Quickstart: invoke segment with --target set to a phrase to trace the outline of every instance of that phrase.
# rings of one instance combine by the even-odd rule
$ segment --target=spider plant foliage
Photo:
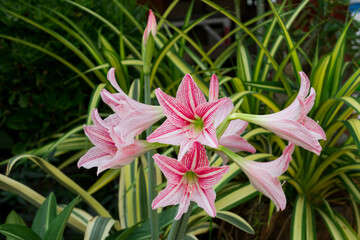
[[[336,43],[326,54],[319,54],[319,41],[311,51],[302,48],[309,38],[314,38],[322,22],[296,39],[289,30],[311,4],[309,0],[304,0],[298,5],[289,7],[284,0],[281,5],[275,5],[269,0],[270,10],[246,22],[241,22],[239,13],[234,14],[209,0],[201,1],[214,11],[195,20],[193,14],[194,0],[189,6],[182,29],[175,26],[166,19],[178,6],[179,0],[174,0],[162,15],[155,13],[158,22],[153,59],[150,75],[151,90],[160,87],[170,95],[174,95],[182,77],[189,72],[202,92],[207,94],[212,73],[220,77],[220,97],[230,96],[235,105],[234,112],[254,114],[270,114],[285,108],[296,97],[300,80],[298,72],[305,71],[310,77],[311,86],[316,90],[315,104],[308,116],[318,122],[325,131],[327,140],[320,142],[322,149],[321,154],[317,155],[299,147],[295,148],[288,170],[280,177],[288,203],[284,212],[274,213],[274,203],[268,204],[268,218],[261,216],[254,220],[248,216],[249,211],[243,212],[235,211],[246,204],[255,208],[258,202],[253,200],[259,195],[236,164],[230,160],[228,173],[213,187],[217,195],[215,206],[217,214],[214,220],[201,208],[195,206],[192,210],[185,233],[187,238],[196,239],[213,232],[225,239],[231,239],[233,233],[225,229],[225,223],[243,231],[239,234],[259,234],[264,228],[255,225],[256,221],[267,222],[272,226],[275,215],[291,214],[290,239],[317,239],[317,228],[320,222],[326,225],[329,233],[333,239],[358,239],[360,235],[360,198],[359,181],[360,162],[359,158],[360,142],[360,104],[359,100],[360,70],[357,64],[344,61],[347,41],[346,37],[353,20],[346,22]],[[15,44],[22,44],[42,52],[68,67],[75,75],[67,81],[85,81],[92,92],[87,113],[62,127],[50,137],[40,140],[38,148],[29,150],[1,163],[7,165],[6,175],[0,174],[0,188],[19,196],[50,216],[46,206],[51,206],[51,218],[56,219],[56,202],[51,194],[46,200],[41,194],[10,175],[23,164],[29,172],[35,169],[25,163],[29,160],[75,196],[79,195],[84,209],[74,208],[76,201],[71,203],[64,221],[87,239],[149,239],[151,226],[148,215],[148,165],[144,156],[138,157],[130,164],[118,169],[106,170],[86,189],[61,171],[75,166],[80,157],[92,146],[83,132],[83,124],[91,125],[91,111],[99,105],[101,89],[107,88],[111,92],[115,92],[106,79],[107,69],[114,67],[120,88],[133,99],[142,101],[144,80],[142,74],[141,36],[145,28],[145,10],[140,7],[130,8],[120,0],[112,1],[120,18],[125,20],[132,30],[126,32],[123,23],[113,23],[100,13],[73,0],[66,0],[58,4],[67,4],[83,14],[89,14],[99,27],[95,29],[80,29],[76,20],[44,5],[39,7],[22,1],[29,14],[22,14],[13,9],[1,7],[3,13],[46,33],[72,52],[74,57],[69,58],[51,50],[50,46],[36,44],[10,35],[0,34],[0,38]],[[280,155],[287,143],[267,130],[250,124],[241,136],[256,148],[256,154],[240,153],[241,157],[256,161],[270,161]],[[188,34],[203,21],[210,18],[216,13],[233,21],[234,29],[207,50]],[[158,208],[160,236],[165,239],[170,235],[172,222],[176,212],[176,207]],[[110,208],[96,193],[113,188],[114,184],[118,187],[111,199],[117,199],[116,207]],[[160,169],[156,167],[156,184],[158,193],[166,184],[166,179],[162,175]],[[224,163],[216,152],[212,152],[209,158],[211,167],[219,167]],[[0,226],[1,233],[25,239],[13,227]],[[179,150],[175,148],[157,149],[159,154],[174,157]],[[38,239],[44,239],[44,234],[27,228],[24,233],[31,237],[35,231]],[[37,15],[52,23],[53,29],[42,22],[37,22]],[[259,27],[266,30],[261,37],[258,33]],[[248,45],[256,46],[256,52],[249,50]],[[214,52],[220,49],[220,54],[214,57]],[[155,106],[155,94],[150,95]],[[344,210],[352,208],[350,215]],[[144,15],[133,14],[140,10]],[[236,9],[240,1],[234,1]],[[183,60],[185,55],[190,61]],[[109,114],[100,114],[103,118]]]

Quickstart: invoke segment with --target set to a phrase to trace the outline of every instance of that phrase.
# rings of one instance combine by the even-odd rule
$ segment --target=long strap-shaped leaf
[[[32,155],[21,155],[14,158],[8,163],[7,170],[7,174],[9,174],[13,167],[15,163],[21,159],[26,158],[32,161],[48,173],[58,182],[74,193],[79,194],[82,198],[86,202],[100,215],[104,217],[111,217],[110,213],[93,197],[66,175],[54,166],[40,157]]]
[[[115,220],[110,218],[106,218],[99,216],[97,216],[92,219],[89,222],[86,228],[84,239],[85,240],[105,240],[105,239],[108,235],[110,230],[114,224]]]
[[[23,44],[38,50],[54,58],[62,63],[68,67],[76,73],[85,80],[85,81],[90,87],[94,88],[95,86],[93,82],[77,68],[74,65],[63,58],[48,50],[32,43],[16,38],[13,37],[0,34],[0,38],[4,38],[18,43]]]
[[[39,207],[45,200],[45,198],[41,195],[32,189],[25,185],[17,181],[2,174],[0,174],[0,189],[7,191],[16,195],[22,198],[28,202],[36,207]],[[89,215],[85,216],[84,213],[85,218],[76,216],[75,212],[70,216],[69,220],[69,224],[73,226],[76,229],[82,232],[85,232],[87,222],[86,217],[87,219]],[[58,207],[57,209],[59,213],[63,209]]]
[[[141,59],[141,55],[139,52],[135,47],[126,37],[120,30],[103,17],[102,16],[80,4],[77,3],[70,0],[64,0],[67,2],[87,12],[95,17],[107,25],[113,31],[122,38],[125,44],[129,49],[129,50],[133,52],[133,53],[137,58]]]

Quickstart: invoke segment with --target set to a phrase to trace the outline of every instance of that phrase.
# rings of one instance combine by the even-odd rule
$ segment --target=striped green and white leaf
[[[85,240],[105,240],[105,238],[109,235],[109,231],[110,231],[115,222],[115,220],[110,218],[100,217],[102,216],[97,216],[92,219],[89,222],[86,228],[84,239]]]
[[[243,219],[243,218],[236,214],[228,211],[218,211],[216,215],[216,217],[223,220],[244,231],[248,233],[253,234],[255,233],[253,229],[248,223],[248,222]]]

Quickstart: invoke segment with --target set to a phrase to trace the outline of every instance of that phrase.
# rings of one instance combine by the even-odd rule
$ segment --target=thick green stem
[[[185,234],[188,221],[191,215],[192,210],[193,206],[194,208],[195,202],[191,202],[187,212],[179,219],[181,220],[174,220],[169,234],[168,240],[182,240]]]
[[[216,131],[217,139],[219,140],[227,128],[230,123],[231,119],[230,118],[231,115],[228,115],[221,123],[217,128]]]
[[[233,113],[231,114],[227,117],[227,119],[232,120],[239,119],[252,123],[257,124],[256,118],[258,119],[263,117],[261,116],[265,116],[263,115],[257,115],[241,113]]]
[[[150,151],[146,154],[148,166],[148,202],[149,206],[148,207],[150,222],[151,229],[152,239],[159,239],[159,235],[158,218],[157,211],[152,209],[151,204],[156,195],[156,191],[155,189],[156,185],[155,178],[156,180],[155,173],[154,162],[152,158],[152,151]],[[150,75],[149,73],[144,73],[144,77],[145,93],[144,91],[145,104],[151,104],[150,93]],[[151,133],[151,128],[147,128],[149,129],[146,129],[146,137],[148,137]],[[145,69],[146,67],[143,69],[147,72]]]

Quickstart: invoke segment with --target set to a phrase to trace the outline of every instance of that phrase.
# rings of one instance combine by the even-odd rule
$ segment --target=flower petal
[[[116,147],[114,142],[110,136],[108,131],[102,129],[104,128],[100,127],[99,127],[95,125],[92,125],[88,126],[84,126],[84,131],[87,136],[94,145],[101,149],[109,154],[115,154],[116,150]]]
[[[116,80],[115,73],[115,68],[112,68],[108,71],[107,78],[110,82],[113,87],[120,93],[125,94],[119,86]]]
[[[83,167],[87,169],[101,165],[103,161],[107,161],[111,159],[112,159],[113,156],[103,151],[102,150],[101,148],[97,147],[92,147],[87,153],[80,158],[77,164],[78,168]]]
[[[183,214],[187,212],[190,204],[190,194],[189,192],[185,192],[181,198],[179,205],[177,214],[174,219],[177,220],[179,220]]]
[[[284,150],[282,155],[277,159],[273,161],[269,162],[258,162],[252,161],[245,159],[241,164],[242,169],[248,177],[250,181],[254,188],[261,192],[268,197],[273,201],[277,209],[284,210],[286,205],[286,198],[279,180],[278,181],[278,177],[286,171],[291,160],[291,154],[293,153],[295,145],[291,142]]]
[[[299,72],[300,77],[301,79],[301,83],[299,91],[297,98],[301,98],[303,99],[308,95],[310,86],[310,82],[308,78],[305,73],[301,71],[302,72]]]
[[[219,82],[217,76],[214,74],[213,74],[210,80],[209,95],[209,102],[215,101],[218,100],[219,92]]]
[[[183,159],[185,155],[191,147],[193,145],[194,141],[191,139],[186,138],[181,142],[180,143],[180,147],[178,155],[178,161],[182,160]]]
[[[236,120],[232,120],[222,136],[237,135],[238,135],[242,134],[247,127],[248,126],[248,122],[238,119],[234,119]]]
[[[198,142],[194,142],[192,146],[185,156],[181,159],[181,163],[185,166],[188,171],[193,171],[198,168],[209,166],[209,162],[206,153],[205,147]]]
[[[180,100],[186,107],[192,111],[192,113],[195,113],[196,108],[200,105],[206,102],[206,98],[197,85],[193,80],[190,74],[186,74],[183,79],[177,91],[176,98]]]
[[[307,129],[311,131],[312,135],[318,140],[322,140],[320,139],[326,140],[326,135],[324,131],[318,123],[312,119],[308,117],[305,117],[302,123]]]
[[[219,144],[225,147],[234,152],[246,151],[248,152],[255,153],[256,151],[256,149],[249,143],[243,138],[239,136],[235,135],[229,135],[227,136],[222,136],[219,141]]]
[[[156,95],[159,102],[165,115],[166,115],[168,120],[175,125],[179,127],[183,127],[188,125],[188,124],[194,120],[194,115],[189,108],[184,105],[180,100],[172,97],[166,94],[160,89],[159,88],[155,90]]]
[[[166,120],[162,125],[155,130],[152,134],[147,137],[147,141],[150,142],[157,142],[166,144],[179,145],[179,143],[183,142],[186,137],[186,132],[185,132],[180,128],[174,125],[168,120]]]
[[[232,103],[231,99],[226,97],[226,101],[223,104],[218,110],[216,113],[214,120],[215,124],[215,128],[217,128],[223,121],[232,111],[234,107],[233,103]]]
[[[155,39],[156,36],[157,30],[157,24],[156,19],[152,11],[153,10],[149,10],[149,13],[147,25],[144,31],[143,38],[143,42],[145,46],[148,38],[150,34],[151,33]]]
[[[204,123],[204,128],[206,128],[211,124],[213,123],[215,116],[215,115],[218,110],[227,100],[227,98],[223,98],[213,102],[207,102],[202,104],[196,108],[195,114],[200,117],[201,117]]]
[[[224,174],[228,172],[230,166],[214,167],[205,166],[205,167],[198,168],[193,172],[197,174],[199,184],[201,188],[206,189],[210,188],[216,184],[222,179],[223,175]]]
[[[194,191],[191,196],[191,200],[197,202],[197,204],[207,212],[211,217],[215,217],[216,215],[216,211],[214,201],[215,203],[216,194],[214,190],[212,188],[208,189],[202,189],[199,184],[196,184],[196,187]]]
[[[185,192],[185,189],[182,183],[176,185],[169,182],[168,181],[166,188],[159,193],[157,197],[153,200],[152,205],[152,209],[156,209],[160,207],[164,207],[170,205],[174,205],[179,204]]]
[[[218,143],[216,133],[216,131],[213,123],[211,123],[211,124],[208,128],[204,129],[201,133],[197,138],[196,140],[199,142],[212,148],[216,148],[218,147]]]
[[[169,182],[173,184],[178,184],[185,173],[188,170],[175,159],[165,156],[158,154],[154,154],[153,158],[160,169]]]
[[[145,153],[155,148],[149,143],[144,140],[135,140],[133,144],[118,148],[116,153],[113,157],[113,158],[108,161],[104,161],[101,165],[98,166],[98,174],[103,171],[107,169],[112,168],[114,169],[122,167],[130,163],[136,158]]]

